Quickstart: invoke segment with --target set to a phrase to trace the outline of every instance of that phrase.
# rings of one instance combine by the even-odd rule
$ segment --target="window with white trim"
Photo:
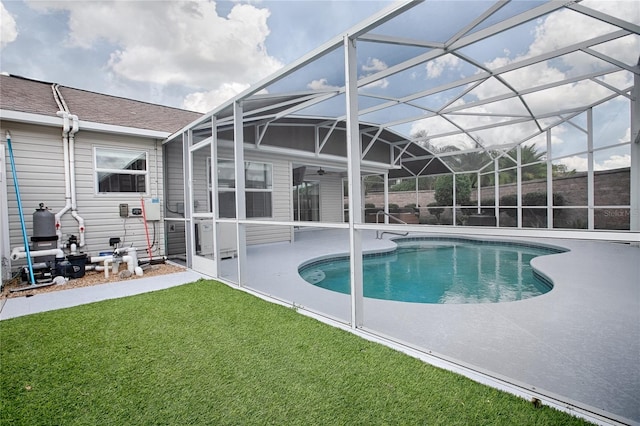
[[[96,186],[97,193],[147,193],[148,171],[148,152],[140,150],[118,149],[111,148],[98,147],[94,148]]]
[[[246,218],[268,218],[272,217],[272,197],[273,187],[272,178],[273,174],[272,169],[272,165],[268,163],[252,162],[245,162],[245,191],[246,213]],[[233,160],[220,159],[218,162],[218,189],[219,217],[224,218],[235,218],[235,183],[234,164]]]

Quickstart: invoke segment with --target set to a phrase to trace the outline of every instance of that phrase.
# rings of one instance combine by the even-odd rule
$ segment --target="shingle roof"
[[[203,115],[200,113],[118,97],[62,86],[58,87],[71,113],[77,115],[80,120],[113,125],[173,133]],[[51,116],[55,116],[59,109],[53,97],[52,83],[33,80],[15,76],[0,75],[0,109]]]

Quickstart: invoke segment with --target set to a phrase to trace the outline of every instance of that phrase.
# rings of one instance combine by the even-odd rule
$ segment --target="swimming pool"
[[[531,269],[530,260],[538,256],[560,253],[564,250],[554,248],[515,243],[469,240],[457,238],[421,238],[396,239],[397,250],[385,253],[365,255],[363,260],[364,296],[378,299],[422,303],[494,303],[521,300],[545,294],[552,289],[552,284]],[[299,273],[303,279],[316,286],[346,294],[350,294],[349,271],[349,260],[347,255],[309,262],[299,267]]]

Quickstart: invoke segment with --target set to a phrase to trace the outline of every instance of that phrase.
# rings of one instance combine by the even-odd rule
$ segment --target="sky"
[[[90,1],[0,0],[0,71],[86,90],[202,112],[208,111],[373,14],[393,4],[387,0],[236,0],[224,1],[150,0]],[[613,31],[611,26],[565,9],[467,47],[460,52],[491,70]],[[373,95],[397,97],[469,76],[482,71],[457,57],[449,54],[376,82],[362,90]],[[493,3],[481,0],[466,2],[452,0],[428,2],[401,16],[407,32],[417,29],[422,37],[445,40]],[[502,75],[510,84],[518,89],[562,80],[602,69],[608,64],[580,51],[561,58],[545,61]],[[482,127],[499,119],[489,115],[497,113],[527,113],[516,100],[463,109],[470,103],[505,93],[505,85],[490,79],[450,105],[478,115],[459,115],[455,124],[465,127]],[[603,96],[609,89],[587,80],[524,96],[531,110],[541,113],[561,104],[568,108]],[[599,124],[596,142],[618,143],[630,140],[628,102],[621,98],[595,110],[593,119]],[[344,83],[343,55],[337,51],[303,75],[292,75],[286,80],[298,90],[341,87]],[[586,136],[567,123],[552,130],[553,153],[570,169],[586,170]],[[414,53],[409,48],[370,46],[358,45],[359,75],[366,75],[385,70]],[[597,52],[634,66],[640,52],[640,35],[634,34],[593,47]],[[640,2],[629,0],[584,0],[581,4],[640,25]],[[474,135],[493,144],[524,137],[538,129],[534,125],[486,129]],[[449,121],[436,117],[393,128],[403,134],[415,134],[422,130],[434,135],[456,129]],[[595,153],[595,170],[623,167],[629,164],[629,145]],[[372,123],[393,121],[395,111],[400,119],[409,107],[401,105],[361,117]],[[602,82],[621,89],[632,83],[632,73],[624,72],[605,75]],[[433,144],[473,147],[476,142],[464,136],[433,138]],[[458,94],[454,92],[414,101],[436,110]],[[511,2],[497,14],[516,14],[540,3],[536,0]],[[327,107],[344,109],[344,102],[336,97]],[[545,135],[531,141],[546,150]],[[584,127],[587,119],[583,116],[573,121]],[[376,32],[392,31],[383,27]]]
[[[85,1],[1,0],[1,50],[0,72],[133,99],[204,112],[302,56],[365,18],[390,5],[390,1],[318,1],[310,0],[248,1],[181,1],[175,0]]]

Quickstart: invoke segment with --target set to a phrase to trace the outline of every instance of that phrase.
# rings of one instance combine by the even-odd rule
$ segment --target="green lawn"
[[[291,309],[269,303],[216,282],[202,281],[163,291],[13,319],[0,322],[0,424],[103,425],[303,424],[367,424],[557,425],[585,422],[547,407],[535,408],[532,403],[433,367],[411,357],[300,315]]]

